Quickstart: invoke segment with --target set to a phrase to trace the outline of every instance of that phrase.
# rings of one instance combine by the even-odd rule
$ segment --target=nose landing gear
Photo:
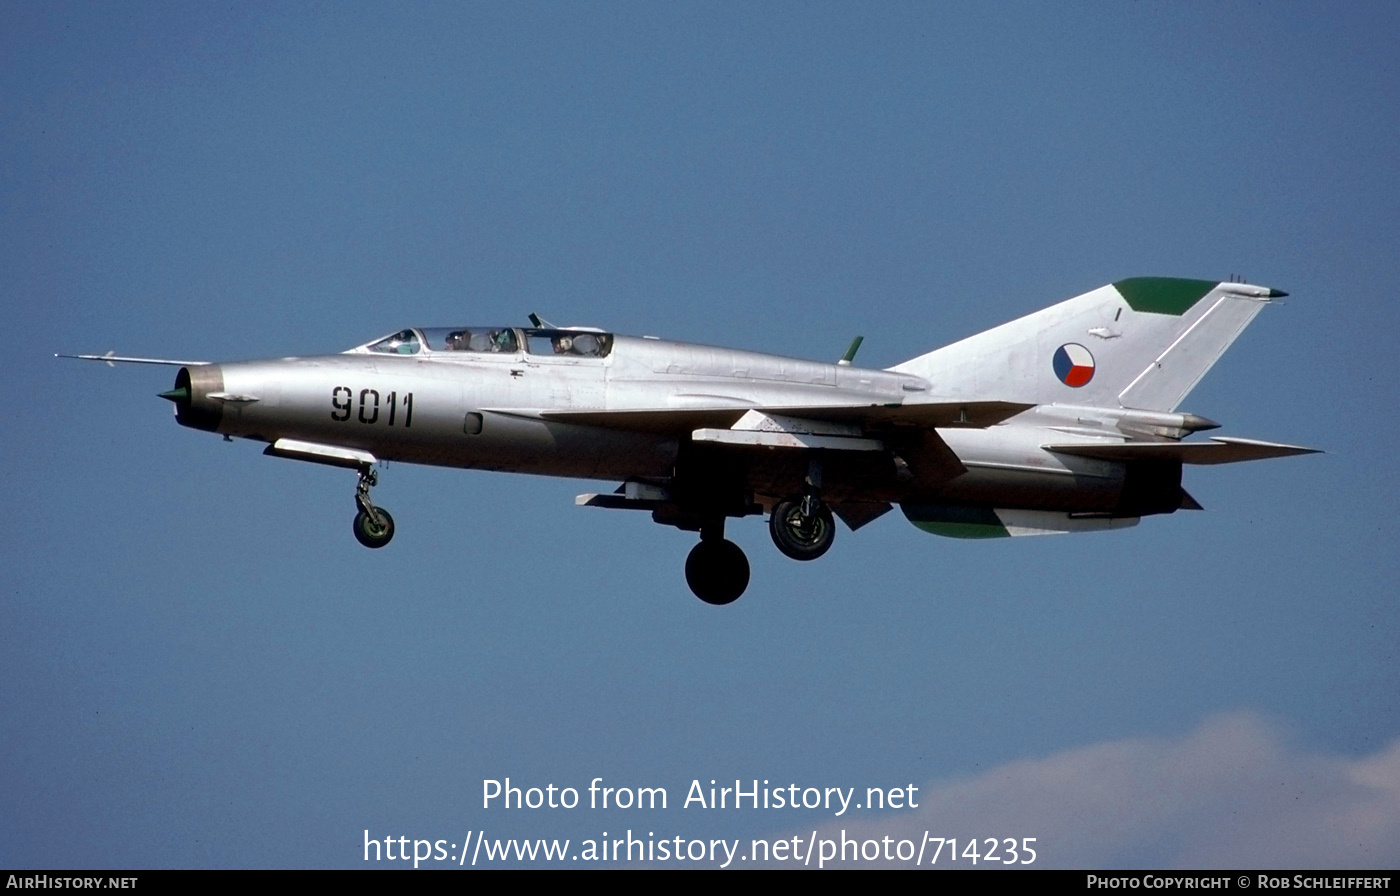
[[[355,500],[358,510],[353,523],[353,531],[356,539],[367,548],[379,548],[387,545],[393,536],[395,528],[393,519],[386,510],[374,506],[369,499],[369,489],[377,483],[377,476],[372,467],[365,466],[360,468],[359,480],[357,486]]]

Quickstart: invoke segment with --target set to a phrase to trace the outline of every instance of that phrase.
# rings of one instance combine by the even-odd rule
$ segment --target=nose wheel
[[[382,508],[374,508],[374,517],[362,511],[357,512],[353,524],[355,537],[364,547],[377,548],[387,545],[392,538],[395,530],[394,522],[390,514]]]
[[[353,530],[356,540],[367,548],[380,548],[388,544],[394,535],[395,528],[392,516],[384,509],[375,507],[369,500],[369,489],[377,483],[377,476],[371,467],[363,467],[360,472],[355,499],[358,510],[353,522]]]
[[[686,580],[693,593],[704,602],[713,605],[727,605],[738,599],[746,590],[750,577],[750,567],[744,552],[734,543],[723,538],[722,521],[719,526],[702,530],[702,539],[691,551],[686,560],[685,569]]]

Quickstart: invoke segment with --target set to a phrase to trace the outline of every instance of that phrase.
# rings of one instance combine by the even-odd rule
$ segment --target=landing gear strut
[[[369,489],[377,483],[377,475],[371,467],[361,467],[356,491],[355,502],[358,508],[353,524],[354,535],[361,544],[369,548],[379,548],[388,544],[394,533],[394,521],[386,510],[374,506],[369,499]]]
[[[723,537],[723,519],[716,523],[708,524],[701,529],[701,540],[690,552],[685,565],[686,580],[693,593],[703,601],[713,605],[726,605],[738,599],[746,590],[750,577],[750,566],[741,548]]]
[[[802,495],[778,502],[774,507],[769,520],[770,534],[777,548],[788,557],[800,561],[814,560],[826,553],[833,543],[836,531],[832,513],[820,496],[822,484],[822,452],[811,452],[808,461],[808,470]]]

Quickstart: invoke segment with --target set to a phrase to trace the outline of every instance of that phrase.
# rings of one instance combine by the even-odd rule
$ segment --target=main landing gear
[[[808,469],[802,494],[779,502],[773,508],[769,521],[770,534],[777,548],[789,558],[800,561],[814,560],[826,553],[833,543],[836,531],[832,512],[821,499],[822,477],[822,452],[812,452],[808,459]]]
[[[746,591],[750,576],[750,566],[741,548],[723,537],[723,520],[701,527],[701,540],[688,555],[685,566],[686,580],[693,593],[703,601],[713,605],[725,605],[733,602]]]
[[[703,601],[713,605],[726,605],[738,599],[746,590],[750,577],[750,566],[741,548],[723,537],[724,520],[701,526],[701,540],[691,551],[685,563],[686,580],[693,593]],[[775,505],[769,520],[770,533],[775,544],[786,556],[799,561],[813,560],[825,554],[833,544],[836,530],[832,512],[813,491],[806,495],[784,500]]]
[[[702,540],[690,552],[685,567],[687,583],[698,598],[713,605],[728,605],[744,593],[750,578],[749,564],[742,550],[724,537],[725,512],[738,517],[759,510],[749,493],[740,512],[727,505],[712,505],[704,515],[693,510],[683,514],[673,505],[666,515],[659,509],[653,511],[654,520],[693,531],[699,529]],[[770,534],[775,545],[785,556],[798,561],[814,560],[825,554],[834,542],[836,528],[832,511],[822,499],[823,457],[820,451],[809,452],[801,493],[777,502],[772,508],[769,520]]]
[[[800,495],[777,502],[769,519],[769,535],[773,536],[773,543],[785,554],[795,560],[815,560],[831,549],[836,536],[836,522],[832,517],[832,509],[822,502],[822,452],[816,451],[806,461],[806,481]]]
[[[800,561],[814,560],[826,553],[833,544],[836,530],[832,513],[813,491],[802,497],[784,500],[775,505],[769,520],[770,534],[774,543],[781,552],[790,558]]]
[[[394,521],[386,510],[374,506],[369,499],[369,489],[377,483],[377,475],[371,467],[361,467],[356,492],[355,500],[358,510],[353,523],[353,529],[356,539],[367,548],[379,548],[387,545],[394,535]]]

